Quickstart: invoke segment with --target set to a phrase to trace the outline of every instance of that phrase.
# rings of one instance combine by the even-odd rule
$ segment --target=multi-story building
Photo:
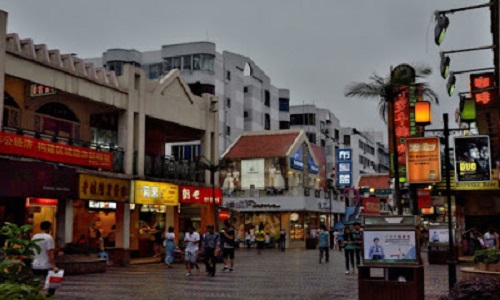
[[[86,60],[120,74],[123,64],[130,63],[143,68],[150,79],[156,79],[173,69],[179,69],[184,79],[194,94],[200,96],[204,93],[213,94],[220,99],[218,108],[219,120],[219,149],[221,153],[239,136],[245,131],[270,130],[276,130],[280,128],[280,98],[289,100],[289,91],[284,89],[278,89],[271,84],[271,80],[259,66],[249,58],[238,54],[226,51],[221,53],[216,50],[216,45],[211,42],[194,42],[181,44],[163,45],[160,50],[141,52],[135,50],[117,49],[108,49],[101,58]],[[185,147],[193,148],[193,144],[181,144],[172,145],[171,154],[189,152]]]
[[[309,104],[305,105],[298,105],[290,106],[290,129],[298,128],[303,129],[310,142],[325,148],[326,160],[326,168],[327,176],[329,177],[333,174],[335,163],[335,159],[336,151],[339,147],[341,143],[340,138],[340,133],[341,129],[339,120],[330,110],[318,108],[314,105]]]

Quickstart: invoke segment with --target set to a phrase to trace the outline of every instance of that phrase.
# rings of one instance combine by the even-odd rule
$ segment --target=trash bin
[[[317,239],[315,238],[307,238],[306,241],[306,249],[316,249],[317,243]]]

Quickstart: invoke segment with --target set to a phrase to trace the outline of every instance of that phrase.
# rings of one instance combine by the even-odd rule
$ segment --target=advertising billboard
[[[418,263],[417,253],[416,236],[415,231],[371,231],[365,230],[363,238],[363,257],[365,263],[395,263],[399,264],[404,263]]]
[[[133,190],[132,194],[134,198],[131,202],[138,204],[158,205],[177,206],[179,203],[178,190],[178,186],[173,184],[160,182],[154,182],[138,180],[134,180],[132,186]]]
[[[491,181],[491,166],[490,143],[489,136],[463,136],[461,137],[455,137],[455,178],[456,182],[487,182]]]
[[[337,154],[336,158],[337,164],[336,168],[337,172],[336,177],[337,180],[336,185],[338,186],[349,187],[353,185],[352,178],[352,149],[348,148],[338,149],[336,154]]]
[[[448,245],[449,239],[449,232],[448,228],[436,228],[430,227],[429,230],[429,244],[432,245],[441,244]]]
[[[440,145],[439,137],[430,137],[428,138],[416,138],[406,139],[406,151],[407,181],[410,183],[432,183],[441,181],[441,168]]]
[[[241,160],[241,189],[245,190],[253,187],[256,189],[265,189],[265,177],[264,172],[265,166],[264,159],[250,159],[248,160]]]

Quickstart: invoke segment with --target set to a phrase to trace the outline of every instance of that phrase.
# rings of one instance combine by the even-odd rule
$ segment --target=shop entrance
[[[48,221],[52,223],[52,230],[53,236],[57,230],[57,209],[58,201],[57,199],[41,198],[37,198],[27,197],[25,203],[26,212],[25,217],[25,224],[33,226],[32,236],[33,235],[41,232],[40,225],[43,221]]]

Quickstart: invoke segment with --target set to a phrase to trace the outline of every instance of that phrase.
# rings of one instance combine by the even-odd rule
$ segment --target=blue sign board
[[[313,159],[310,153],[309,152],[308,161],[308,169],[309,173],[319,174],[319,166],[315,164]]]
[[[290,158],[290,167],[295,169],[302,170],[303,170],[304,164],[302,160],[302,146],[299,146],[295,154],[291,157]]]
[[[349,187],[353,185],[352,178],[352,149],[348,148],[338,149],[336,155],[336,161],[337,159],[336,168],[336,185],[338,186]]]

